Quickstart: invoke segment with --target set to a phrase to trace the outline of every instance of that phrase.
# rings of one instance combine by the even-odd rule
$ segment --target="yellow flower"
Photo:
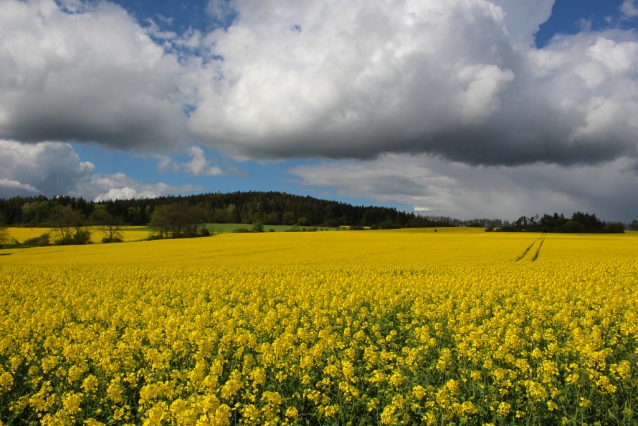
[[[85,392],[90,393],[95,392],[98,386],[98,381],[96,377],[92,375],[88,375],[83,381],[82,384],[82,388]]]
[[[418,385],[414,386],[412,391],[416,399],[420,401],[426,395],[426,391],[421,385]]]
[[[389,405],[385,407],[384,408],[380,417],[381,423],[381,424],[390,425],[396,424],[396,421],[393,416],[396,409],[397,408],[393,405]]]
[[[511,409],[511,404],[510,404],[506,402],[501,402],[498,407],[497,412],[498,415],[504,417],[508,415]]]
[[[291,418],[296,418],[298,415],[298,410],[294,407],[288,407],[286,410],[285,415],[286,417]]]
[[[330,405],[325,407],[324,409],[324,413],[323,414],[327,417],[332,417],[336,415],[339,411],[339,405],[335,404],[334,405]]]
[[[372,398],[367,404],[367,410],[370,412],[376,409],[379,405],[379,400],[376,398]]]
[[[62,397],[62,401],[64,408],[68,413],[72,415],[77,413],[81,411],[80,405],[82,401],[82,398],[80,394],[71,392],[65,393]]]
[[[0,389],[2,389],[9,390],[12,386],[14,382],[13,376],[8,372],[4,371],[6,372],[0,372]]]

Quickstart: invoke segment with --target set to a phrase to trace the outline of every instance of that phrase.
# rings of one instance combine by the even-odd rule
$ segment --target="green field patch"
[[[212,233],[232,233],[239,229],[252,230],[253,226],[252,224],[236,223],[208,223],[204,226]],[[264,232],[285,232],[294,230],[293,226],[289,225],[263,225]],[[318,231],[334,231],[340,228],[320,227],[299,226],[296,230],[300,231],[314,229]]]

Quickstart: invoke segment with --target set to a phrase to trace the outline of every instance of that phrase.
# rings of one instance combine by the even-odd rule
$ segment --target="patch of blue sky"
[[[205,33],[219,27],[228,28],[236,17],[236,12],[231,8],[229,0],[220,0],[214,3],[219,5],[220,14],[211,13],[211,7],[209,2],[204,0],[194,1],[150,0],[146,1],[134,0],[110,0],[124,8],[143,25],[149,18],[162,28],[179,33],[183,33],[189,29],[195,29]]]
[[[124,151],[108,151],[96,145],[91,145],[76,143],[71,143],[74,150],[78,155],[82,163],[87,161],[95,165],[95,172],[101,174],[113,174],[125,171],[126,175],[131,178],[148,182],[155,182],[153,175],[157,173],[157,160],[147,157],[142,157],[139,155]]]
[[[164,183],[175,186],[184,186],[188,185],[201,186],[203,190],[175,195],[187,195],[197,193],[226,193],[240,191],[276,191],[303,196],[308,195],[318,198],[339,201],[354,205],[395,207],[399,210],[412,210],[413,206],[408,204],[374,203],[367,199],[340,195],[334,192],[334,188],[301,185],[288,171],[296,166],[313,166],[319,164],[321,160],[293,160],[270,162],[244,161],[235,161],[224,156],[213,149],[201,147],[211,165],[220,167],[224,171],[222,175],[205,176],[207,175],[194,176],[180,169],[176,171],[167,170],[160,172],[157,167],[161,160],[152,156],[120,151],[109,151],[97,146],[73,143],[72,146],[82,161],[89,161],[95,165],[96,173],[103,174],[114,174],[125,170],[128,177],[148,183]],[[191,159],[185,152],[171,158],[176,164],[185,164]]]
[[[638,30],[638,18],[624,15],[621,10],[624,0],[556,0],[554,4],[550,18],[541,25],[536,35],[536,47],[541,48],[547,45],[554,36],[562,34],[569,35],[576,34],[585,30],[598,31],[616,28],[627,30]]]

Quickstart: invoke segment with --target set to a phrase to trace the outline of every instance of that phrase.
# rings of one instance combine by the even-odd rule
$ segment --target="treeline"
[[[431,227],[461,226],[467,223],[453,218],[433,216],[420,216],[410,212],[399,211],[395,208],[371,206],[356,206],[346,203],[278,192],[235,192],[226,194],[216,193],[177,197],[171,196],[148,199],[113,200],[98,202],[88,201],[81,198],[62,196],[51,198],[43,196],[0,199],[0,213],[8,226],[28,226],[33,227],[50,226],[53,212],[56,206],[69,207],[88,220],[100,220],[94,216],[96,211],[103,210],[112,218],[118,218],[123,224],[145,226],[150,223],[154,212],[159,206],[170,205],[186,206],[196,208],[197,219],[209,223],[239,223],[252,224],[259,222],[265,225],[335,226],[364,226],[382,229],[412,227]]]
[[[107,242],[120,239],[119,229],[124,225],[151,226],[164,238],[195,236],[207,233],[201,225],[207,223],[244,223],[258,228],[262,225],[283,225],[307,227],[326,227],[349,226],[353,229],[362,229],[366,227],[377,229],[440,227],[484,227],[489,230],[519,232],[623,232],[624,228],[638,230],[638,220],[626,225],[601,221],[593,214],[575,212],[569,220],[563,214],[524,216],[513,222],[487,218],[463,220],[442,216],[423,216],[410,212],[399,211],[395,208],[372,206],[356,206],[346,203],[278,192],[236,192],[201,194],[182,197],[171,196],[148,199],[113,200],[98,202],[66,196],[50,198],[43,196],[0,199],[0,226],[52,227],[60,229],[61,241],[70,243],[88,240],[86,226],[101,226]]]
[[[617,222],[608,222],[602,221],[593,214],[578,212],[574,212],[571,218],[567,218],[562,214],[554,213],[553,215],[545,214],[541,217],[537,215],[528,217],[523,215],[517,220],[512,223],[493,230],[504,232],[536,232],[559,233],[623,233],[625,228],[624,224]],[[634,220],[628,227],[638,229],[638,221]]]

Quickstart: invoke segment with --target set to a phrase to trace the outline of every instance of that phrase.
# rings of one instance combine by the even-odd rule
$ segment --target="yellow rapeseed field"
[[[268,424],[328,425],[407,424],[449,425],[454,424],[636,424],[638,420],[638,259],[638,235],[559,235],[488,233],[470,229],[420,230],[219,235],[208,238],[7,250],[0,251],[0,418],[3,424],[88,425],[112,424],[187,425]]]
[[[44,234],[49,234],[52,243],[56,236],[56,229],[46,228],[12,227],[7,229],[11,237],[22,243],[27,239],[36,238]],[[146,227],[125,226],[121,232],[124,241],[137,241],[145,239],[151,234]],[[98,227],[89,227],[91,234],[91,241],[94,243],[99,243],[105,235]]]

